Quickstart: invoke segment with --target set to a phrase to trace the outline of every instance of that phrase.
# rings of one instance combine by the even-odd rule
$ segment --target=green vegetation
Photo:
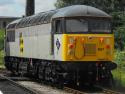
[[[0,30],[0,68],[4,68],[4,59],[3,61],[4,54],[4,50],[3,52],[4,46],[4,32],[5,34],[4,30]]]
[[[118,49],[115,53],[115,57],[114,60],[115,58],[114,62],[116,62],[118,66],[116,67],[118,68],[112,71],[114,77],[118,82],[116,83],[125,87],[125,51],[118,51]]]
[[[116,80],[116,84],[119,86],[121,86],[125,87],[125,69],[120,68],[122,69],[118,68],[112,72],[113,74],[114,79]]]
[[[113,20],[113,28],[115,36],[115,48],[119,50],[123,51],[125,46],[125,14],[124,16],[123,12],[114,12],[113,14],[112,12]]]
[[[59,8],[72,5],[82,5],[80,4],[84,5],[88,5],[98,8],[107,12],[110,13],[116,11],[114,12],[118,11],[122,11],[124,8],[125,1],[123,0],[57,0],[56,4],[54,5],[58,8]]]

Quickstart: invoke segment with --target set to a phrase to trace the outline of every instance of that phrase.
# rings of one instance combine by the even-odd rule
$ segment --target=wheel
[[[31,61],[27,62],[27,76],[32,76],[32,67],[30,62]]]
[[[47,83],[48,81],[48,84],[51,84],[52,82],[52,71],[51,64],[49,62],[45,67],[45,79]]]
[[[45,77],[44,73],[45,75],[45,71],[44,66],[41,62],[38,68],[38,78],[43,81],[44,81]]]

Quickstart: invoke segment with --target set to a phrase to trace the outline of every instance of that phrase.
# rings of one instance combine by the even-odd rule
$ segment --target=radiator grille
[[[85,56],[92,55],[96,55],[96,44],[85,44]]]

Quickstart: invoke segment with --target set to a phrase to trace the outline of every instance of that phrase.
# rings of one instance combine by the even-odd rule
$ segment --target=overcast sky
[[[21,16],[25,14],[25,6],[26,0],[0,0],[0,16]],[[55,5],[56,0],[35,0],[36,13],[45,11],[55,9],[54,3]]]

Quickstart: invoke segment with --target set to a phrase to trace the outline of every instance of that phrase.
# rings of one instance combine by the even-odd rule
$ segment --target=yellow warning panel
[[[20,54],[23,55],[24,49],[24,41],[22,36],[22,32],[20,35],[20,41],[19,39],[20,44],[19,42],[20,46]]]

